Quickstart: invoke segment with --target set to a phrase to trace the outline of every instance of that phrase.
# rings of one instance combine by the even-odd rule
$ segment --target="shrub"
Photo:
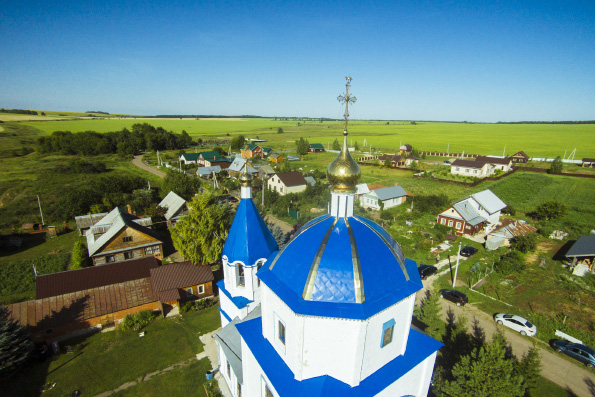
[[[533,212],[533,216],[538,219],[543,219],[547,220],[559,218],[565,215],[567,211],[567,207],[563,204],[559,202],[555,201],[549,201],[539,205]]]
[[[501,214],[513,215],[513,217],[516,213],[516,209],[512,206],[508,205],[508,206],[504,208],[501,212],[503,213]]]
[[[191,301],[184,303],[180,308],[180,313],[184,314],[190,311],[199,311],[205,309],[214,305],[217,303],[217,300],[213,298],[205,298],[199,300]]]
[[[151,310],[147,310],[145,311],[137,312],[137,313],[125,316],[120,326],[121,330],[126,331],[131,330],[140,331],[144,327],[148,325],[156,316]]]
[[[513,250],[502,256],[499,261],[495,263],[494,268],[498,273],[504,274],[517,273],[522,272],[525,268],[524,256],[518,251]]]
[[[527,235],[521,235],[514,238],[511,243],[511,249],[525,253],[532,252],[537,248],[537,242],[534,234],[529,234]]]

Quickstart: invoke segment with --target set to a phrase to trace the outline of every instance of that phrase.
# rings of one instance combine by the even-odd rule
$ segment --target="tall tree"
[[[163,196],[167,195],[171,190],[186,200],[188,200],[195,194],[200,186],[200,180],[197,178],[191,177],[175,170],[168,170],[163,182],[161,189]]]
[[[18,324],[10,315],[9,311],[4,307],[0,307],[0,379],[6,378],[12,375],[26,363],[33,349],[33,344],[30,339],[25,327]]]
[[[335,150],[341,150],[341,146],[338,140],[339,139],[335,139],[335,140],[332,145],[332,149]]]
[[[492,342],[476,349],[470,354],[463,357],[452,369],[453,381],[446,381],[438,387],[438,395],[453,396],[500,397],[523,396],[526,388],[523,382],[523,376],[516,372],[514,359],[506,357],[506,338],[499,332],[494,335]]]
[[[444,331],[444,323],[440,317],[441,307],[439,301],[439,293],[433,293],[428,290],[425,297],[421,300],[421,305],[415,307],[417,319],[427,325],[427,327],[424,331],[433,338],[440,340]]]
[[[230,145],[232,150],[239,150],[244,146],[245,142],[245,137],[242,135],[240,135],[235,137],[230,140]]]
[[[517,372],[524,377],[524,383],[527,389],[528,395],[533,395],[533,393],[536,388],[538,379],[539,379],[541,371],[541,358],[539,355],[539,350],[535,345],[525,354],[524,354],[517,366]]]
[[[355,141],[354,148],[354,150],[359,151],[360,149],[360,148],[357,141]]]
[[[551,173],[561,173],[563,168],[563,165],[562,160],[560,156],[557,156],[555,160],[551,163],[550,172]]]
[[[172,240],[175,247],[185,259],[192,261],[195,264],[206,264],[215,262],[219,259],[232,222],[232,216],[228,206],[219,204],[216,196],[209,193],[205,193],[195,197],[188,205],[189,209],[188,215],[180,219],[174,228],[171,229]]]
[[[308,140],[305,140],[302,136],[300,139],[296,141],[296,151],[298,155],[304,155],[308,153],[309,147],[310,146]]]

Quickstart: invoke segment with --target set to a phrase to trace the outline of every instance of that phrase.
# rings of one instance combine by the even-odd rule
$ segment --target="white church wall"
[[[220,293],[219,296],[220,302],[220,306],[221,310],[225,312],[232,321],[236,317],[242,319],[246,316],[248,312],[247,308],[239,309],[237,307],[228,297],[225,293]],[[222,327],[226,325],[229,321],[222,315]]]
[[[220,364],[219,370],[228,386],[229,389],[234,397],[238,397],[237,394],[238,382],[235,372],[234,374],[233,368],[229,364],[225,355],[221,347],[219,345],[218,349],[219,349],[218,355],[219,355]]]
[[[410,396],[423,397],[427,396],[429,389],[437,353],[434,353],[423,361],[402,377],[376,395],[377,397]]]
[[[395,358],[405,352],[406,345],[411,323],[415,298],[415,293],[396,304],[369,319],[369,321],[366,332],[364,353],[362,361],[361,372],[361,381],[369,376]],[[393,336],[391,342],[383,346],[384,326],[394,320]]]
[[[268,397],[266,394],[266,388],[268,388],[273,396],[277,397],[279,395],[268,378],[267,378],[259,364],[250,350],[243,340],[241,346],[242,350],[243,380],[244,382],[242,390],[244,396],[249,396]]]

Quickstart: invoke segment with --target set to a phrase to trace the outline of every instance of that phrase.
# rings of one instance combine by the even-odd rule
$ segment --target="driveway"
[[[591,371],[581,364],[570,361],[557,353],[546,343],[535,338],[525,337],[506,327],[497,325],[491,316],[478,309],[471,303],[461,307],[444,299],[440,301],[443,318],[446,322],[447,312],[450,307],[457,317],[464,313],[468,318],[468,326],[470,331],[476,319],[486,335],[486,340],[491,340],[492,336],[499,326],[502,329],[515,355],[519,358],[526,354],[535,341],[539,350],[542,368],[541,375],[547,379],[570,391],[578,396],[595,397],[595,371]],[[425,287],[418,296],[425,295],[425,289],[433,288],[432,284],[437,276],[449,271],[448,258],[436,265],[439,269],[438,274],[434,275],[423,281]],[[469,299],[473,303],[473,295],[469,293]],[[453,271],[457,259],[453,258]],[[515,311],[511,307],[511,312]]]
[[[138,167],[159,177],[159,178],[163,178],[166,176],[165,172],[159,170],[154,167],[150,166],[142,161],[143,155],[138,155],[133,157],[135,158],[132,160],[132,164]]]

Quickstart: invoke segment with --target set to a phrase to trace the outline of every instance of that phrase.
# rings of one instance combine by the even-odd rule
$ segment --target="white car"
[[[516,315],[508,314],[504,314],[500,313],[495,316],[495,321],[499,324],[504,325],[516,331],[520,332],[521,335],[526,336],[535,336],[537,331],[536,326],[524,318]]]

